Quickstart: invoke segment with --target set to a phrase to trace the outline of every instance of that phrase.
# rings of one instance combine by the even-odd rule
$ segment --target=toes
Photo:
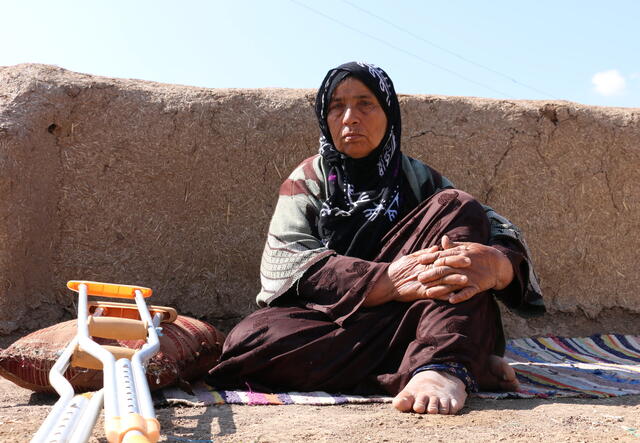
[[[445,415],[446,415],[450,413],[450,402],[449,398],[441,398],[439,404],[440,402],[439,413]]]
[[[413,411],[417,413],[423,414],[428,409],[428,405],[427,404],[431,401],[427,398],[418,396],[414,401],[413,406]]]
[[[463,406],[466,398],[466,394],[463,382],[454,376],[444,373],[433,371],[424,371],[417,374],[412,378],[403,391],[393,399],[393,406],[400,411],[408,412],[412,410],[417,413],[423,413],[448,415],[457,413]]]
[[[518,390],[519,385],[515,371],[503,358],[493,354],[489,359],[488,372],[478,379],[481,388],[490,390],[495,389],[499,389],[505,391],[513,391]]]
[[[450,405],[449,413],[453,415],[458,413],[462,408],[464,404],[464,402],[459,402],[455,399],[452,399]]]
[[[503,359],[503,367],[502,380],[500,384],[503,390],[508,391],[517,391],[519,388],[519,382],[517,378],[515,370],[505,361]]]
[[[500,388],[504,391],[518,391],[520,387],[519,382],[517,379],[513,379],[515,380],[504,381],[500,382]]]
[[[497,369],[496,375],[501,377],[504,381],[511,381],[516,379],[516,374],[514,369],[502,358],[500,358],[500,363],[501,363]]]
[[[440,405],[440,401],[438,397],[432,396],[430,397],[429,398],[429,402],[427,408],[427,412],[430,414],[438,414],[439,412]]]
[[[404,391],[400,393],[393,399],[392,404],[395,408],[403,412],[407,412],[411,411],[414,404],[414,399],[412,395],[404,392]]]
[[[515,378],[515,373],[514,369],[510,366],[504,358],[496,355],[491,355],[489,359],[489,368],[490,372],[499,377],[504,378]]]

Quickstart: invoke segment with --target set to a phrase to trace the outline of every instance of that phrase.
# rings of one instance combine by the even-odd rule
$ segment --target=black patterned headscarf
[[[379,246],[379,241],[398,219],[403,198],[401,194],[402,183],[400,141],[401,123],[399,103],[391,80],[383,70],[373,65],[359,62],[349,62],[329,71],[323,81],[316,98],[316,113],[321,131],[319,153],[330,166],[327,172],[328,194],[322,205],[318,226],[320,236],[325,246],[341,254],[371,260]],[[356,78],[365,84],[376,97],[387,117],[387,128],[381,143],[368,156],[358,159],[350,158],[336,149],[329,130],[327,118],[330,101],[337,86],[348,77]]]

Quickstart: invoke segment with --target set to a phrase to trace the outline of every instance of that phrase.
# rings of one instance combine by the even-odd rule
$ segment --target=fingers
[[[421,264],[426,265],[433,263],[438,257],[439,246],[435,245],[425,249],[414,252],[408,255],[418,260],[417,261]]]
[[[442,251],[430,252],[419,251],[413,254],[419,263],[426,265],[433,263],[439,258],[456,257],[456,256],[463,257],[467,260],[469,264],[471,263],[470,259],[467,255],[469,250],[469,246],[456,246],[456,247]]]
[[[465,245],[465,246],[460,245],[443,251],[439,251],[435,254],[439,257],[443,257],[454,256],[458,255],[467,256],[471,250],[471,247]]]
[[[445,234],[442,238],[441,241],[441,246],[443,250],[445,250],[453,248],[461,245],[461,243],[452,241],[449,237],[449,236]]]
[[[443,266],[431,266],[424,271],[419,273],[417,277],[418,281],[424,284],[441,280],[443,277],[458,271],[454,268]]]
[[[422,252],[421,254],[415,253],[414,257],[417,259],[418,263],[422,264],[423,265],[427,265],[431,264],[436,261],[439,257],[439,253],[437,252]]]
[[[468,278],[466,275],[459,273],[457,269],[446,266],[436,266],[431,268],[424,272],[418,274],[418,280],[426,289],[424,296],[428,298],[448,301],[453,296],[455,292],[465,287],[468,283]]]
[[[479,292],[480,292],[478,288],[472,286],[468,286],[463,289],[450,297],[449,300],[450,303],[454,304],[463,302],[471,298]]]
[[[422,255],[436,253],[441,248],[437,245],[435,245],[428,248],[419,250],[414,252],[408,255],[415,257],[418,257]]]
[[[445,266],[457,268],[462,268],[467,267],[471,265],[471,261],[469,258],[462,255],[454,255],[452,256],[441,256],[435,261],[433,263],[434,266]]]
[[[432,287],[425,291],[425,298],[434,299],[445,301],[447,301],[454,295],[456,290],[461,289],[457,286],[441,285],[438,286]]]
[[[427,267],[424,271],[418,273],[417,277],[419,282],[424,284],[432,282],[439,284],[463,284],[467,282],[467,276],[459,269],[469,266],[462,261],[458,263],[451,263],[459,266],[453,267],[448,265],[436,265],[435,263],[431,266]],[[444,279],[449,275],[454,275],[457,277],[452,277],[445,281]],[[460,280],[464,276],[464,281]]]
[[[468,281],[468,277],[463,274],[449,274],[437,280],[428,282],[421,282],[428,288],[432,288],[438,286],[444,286],[457,287],[458,290],[467,285]]]
[[[446,235],[444,235],[441,240],[441,246],[435,245],[428,248],[419,250],[408,255],[418,259],[421,264],[429,264],[439,257],[444,257],[456,255],[464,255],[465,251],[469,251],[473,249],[476,244],[471,242],[454,242]]]

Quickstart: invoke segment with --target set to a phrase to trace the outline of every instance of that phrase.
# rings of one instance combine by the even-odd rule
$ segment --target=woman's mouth
[[[343,140],[347,142],[354,141],[359,139],[363,137],[363,135],[356,133],[348,133],[343,136]]]

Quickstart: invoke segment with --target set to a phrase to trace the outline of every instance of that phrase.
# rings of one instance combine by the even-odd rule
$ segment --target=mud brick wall
[[[225,330],[255,308],[261,250],[280,181],[304,158],[316,153],[318,132],[313,110],[315,91],[286,89],[210,89],[90,76],[43,65],[0,66],[0,334],[43,327],[74,315],[74,298],[64,285],[71,278],[144,285],[154,288],[153,303],[175,306],[179,312],[208,320]],[[421,95],[400,97],[403,114],[403,150],[435,167],[453,182],[511,219],[525,231],[541,280],[550,315],[528,321],[504,312],[508,335],[520,336],[539,333],[584,334],[595,332],[636,332],[640,311],[638,251],[640,247],[640,109],[591,107],[569,102],[515,101]]]

